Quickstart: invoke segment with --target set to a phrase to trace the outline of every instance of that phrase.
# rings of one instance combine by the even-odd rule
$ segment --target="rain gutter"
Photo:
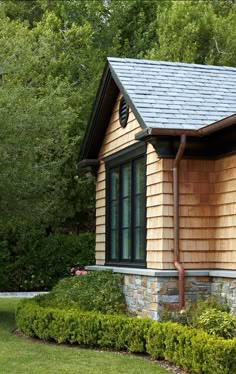
[[[148,140],[149,137],[160,135],[159,136],[165,135],[174,136],[180,136],[184,133],[186,136],[197,137],[202,137],[207,136],[213,133],[228,127],[234,124],[236,124],[236,114],[232,114],[234,115],[229,116],[211,124],[201,128],[197,130],[195,129],[182,129],[160,128],[154,128],[148,127],[136,134],[135,137],[136,140]]]

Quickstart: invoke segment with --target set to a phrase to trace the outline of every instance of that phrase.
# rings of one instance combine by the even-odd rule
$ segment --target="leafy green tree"
[[[127,57],[140,58],[144,57],[145,53],[158,43],[158,23],[157,14],[170,6],[170,0],[149,1],[150,0],[110,0],[109,4],[110,12],[110,16],[108,20],[110,43],[110,54],[119,56],[120,57]]]
[[[88,25],[80,26],[73,25],[66,30],[61,29],[60,21],[53,13],[47,13],[42,21],[33,29],[27,28],[24,24],[2,17],[0,33],[0,65],[2,69],[2,77],[0,85],[1,133],[0,155],[1,159],[0,170],[1,174],[0,187],[0,207],[1,211],[0,222],[15,221],[36,224],[42,223],[46,225],[58,223],[75,214],[73,205],[69,204],[70,196],[69,188],[72,178],[76,190],[77,161],[78,145],[85,119],[79,116],[84,99],[82,91],[85,85],[83,62],[86,60],[90,41],[90,29]]]
[[[209,0],[204,1],[200,0],[176,1],[171,2],[170,6],[157,15],[158,24],[159,26],[156,30],[156,37],[159,41],[154,47],[147,51],[145,56],[152,59],[174,61],[179,61],[191,63],[223,65],[221,64],[235,66],[235,54],[236,48],[234,35],[236,31],[235,22],[235,1]]]
[[[214,37],[214,29],[215,15],[211,5],[206,2],[204,3],[196,1],[181,1],[177,2],[173,2],[170,8],[158,16],[159,24],[159,28],[157,31],[159,35],[159,46],[157,46],[147,53],[148,57],[161,60],[178,61],[202,63],[206,63],[210,49],[214,46],[213,35]]]
[[[13,275],[15,279],[20,279],[20,285],[24,280],[21,275],[25,274],[27,283],[31,270],[35,268],[36,249],[41,248],[39,243],[43,242],[44,236],[74,217],[77,224],[86,229],[83,219],[87,217],[93,204],[93,195],[91,191],[94,184],[92,178],[86,179],[78,170],[79,145],[86,120],[88,102],[92,94],[90,90],[90,62],[92,32],[89,24],[77,25],[73,23],[66,25],[62,19],[53,12],[45,11],[40,20],[32,28],[27,22],[7,17],[0,3],[0,63],[1,69],[0,92],[0,109],[1,113],[0,130],[0,213],[0,272],[4,277],[2,284],[9,284],[8,277]],[[18,264],[23,264],[28,263],[27,271],[19,269],[19,278],[16,273]],[[80,192],[87,204],[80,203]],[[36,270],[44,275],[43,268]],[[44,274],[49,278],[53,274]],[[32,257],[32,265],[28,262]],[[61,259],[55,256],[56,261]],[[59,264],[54,263],[54,268]]]
[[[11,20],[17,20],[23,23],[26,23],[29,27],[33,27],[34,23],[40,21],[43,14],[43,10],[38,0],[22,0],[18,1],[14,0],[1,0],[0,5],[1,8],[6,16]]]
[[[214,39],[215,47],[211,57],[209,60],[210,63],[215,64],[232,66],[236,66],[236,2],[230,3],[230,7],[227,8],[227,13],[223,16],[219,15],[216,21],[215,28],[215,34]]]

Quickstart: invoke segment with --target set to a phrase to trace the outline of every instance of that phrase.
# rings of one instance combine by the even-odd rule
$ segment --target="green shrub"
[[[111,271],[90,271],[88,274],[62,279],[53,289],[48,295],[36,298],[36,299],[40,305],[55,306],[61,308],[76,308],[85,311],[97,311],[103,313],[125,313],[126,311],[125,300],[122,288],[123,277],[119,274],[115,274]]]
[[[172,322],[168,322],[166,323],[158,323],[152,324],[151,328],[148,330],[147,337],[147,351],[151,356],[152,357],[156,359],[164,359],[165,345],[166,326],[168,326],[168,324],[172,324]]]
[[[138,319],[137,317],[127,317],[115,315],[113,316],[109,315],[109,317],[104,316],[102,320],[100,333],[98,342],[99,346],[113,348],[117,350],[127,350],[130,352],[146,352],[146,335],[148,330],[150,326],[153,322],[151,319],[147,318]]]
[[[161,312],[161,320],[164,322],[170,321],[175,322],[193,327],[198,327],[198,319],[205,311],[213,309],[222,312],[229,312],[230,308],[225,299],[221,297],[220,293],[214,295],[208,295],[204,298],[198,296],[196,303],[191,303],[187,301],[185,304],[184,310],[180,312],[178,311],[170,311],[163,309]]]
[[[235,336],[236,336],[236,317],[229,314],[230,313],[220,311],[216,309],[210,309],[206,310],[198,317],[197,322],[198,327],[202,328],[205,331],[211,334],[219,336],[226,338],[231,338]]]
[[[4,276],[0,282],[0,291],[23,291],[51,289],[60,279],[70,274],[70,267],[78,264],[81,266],[90,265],[95,263],[95,237],[94,233],[82,233],[78,235],[72,234],[67,235],[58,233],[50,235],[46,237],[42,236],[42,233],[35,232],[31,232],[21,240],[15,238],[15,241],[7,241],[1,242],[0,247],[4,246],[4,251],[0,251],[5,255],[3,260],[4,269],[0,268],[1,272]]]
[[[154,322],[148,318],[138,319],[135,317],[132,318],[120,315],[104,315],[100,313],[92,312],[84,312],[72,309],[66,310],[49,307],[41,307],[34,301],[31,300],[26,302],[22,302],[17,311],[16,316],[16,322],[19,329],[26,335],[48,340],[53,340],[59,343],[76,343],[82,345],[97,346],[105,348],[120,350],[127,350],[131,352],[146,352],[146,341],[145,336],[149,327]]]
[[[167,359],[175,364],[192,373],[207,374],[229,374],[236,373],[236,338],[226,340],[222,338],[210,335],[203,331],[195,328],[191,328],[170,322],[162,323],[156,322],[146,318],[129,317],[121,315],[104,315],[100,313],[79,311],[72,308],[67,310],[50,307],[43,307],[38,305],[36,299],[21,302],[16,314],[16,320],[18,328],[26,335],[33,336],[48,340],[53,340],[59,343],[74,343],[86,346],[90,346],[134,352],[148,353],[155,359]]]
[[[228,340],[221,338],[211,336],[201,330],[184,326],[171,322],[164,323],[154,323],[150,328],[147,335],[147,351],[154,359],[166,359],[188,371],[201,374],[230,374],[236,372],[236,339]]]
[[[236,372],[236,359],[235,361],[236,353],[236,340],[226,340],[222,338],[210,336],[205,332],[203,332],[194,335],[191,340],[191,345],[190,345],[192,361],[191,370],[196,373],[219,374],[230,374]]]

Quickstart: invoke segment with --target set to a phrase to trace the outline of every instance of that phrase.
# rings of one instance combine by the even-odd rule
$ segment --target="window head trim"
[[[106,168],[115,167],[113,166],[119,165],[126,162],[146,154],[146,143],[137,141],[136,143],[110,155],[103,158],[102,161],[104,161],[106,166]]]

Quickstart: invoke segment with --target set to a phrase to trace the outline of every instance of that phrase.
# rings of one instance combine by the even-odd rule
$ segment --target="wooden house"
[[[148,315],[155,319],[159,318],[160,307],[183,307],[185,299],[194,299],[198,293],[219,292],[229,300],[232,310],[236,310],[236,68],[130,59],[108,58],[85,136],[81,148],[81,165],[92,167],[96,174],[96,265],[90,268],[97,270],[109,268],[124,275],[124,290],[129,308],[141,315]]]

